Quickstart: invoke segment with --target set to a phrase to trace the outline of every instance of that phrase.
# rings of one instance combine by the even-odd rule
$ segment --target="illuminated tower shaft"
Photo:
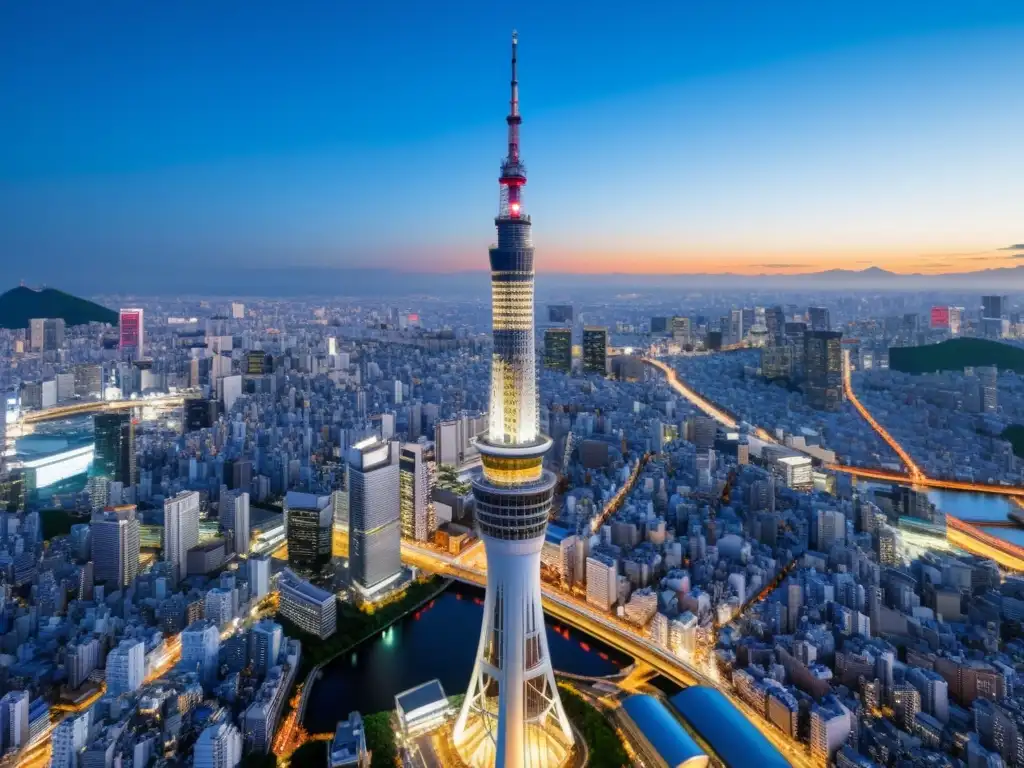
[[[526,170],[519,157],[519,116],[516,71],[516,37],[513,33],[511,103],[508,125],[508,155],[501,167],[499,213],[496,219],[498,242],[491,250],[493,339],[489,432],[476,442],[483,461],[483,476],[473,483],[478,527],[486,550],[488,582],[481,635],[470,686],[453,733],[456,748],[468,765],[510,768],[553,766],[564,762],[573,741],[572,732],[558,696],[546,640],[540,580],[540,557],[556,478],[542,467],[543,458],[552,441],[539,433],[534,336],[534,270],[530,220],[522,209],[522,188],[526,182]]]

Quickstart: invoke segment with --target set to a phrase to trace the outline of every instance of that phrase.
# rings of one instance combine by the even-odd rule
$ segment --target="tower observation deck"
[[[488,580],[481,635],[469,688],[452,736],[462,759],[473,767],[536,768],[561,765],[571,751],[573,736],[557,692],[545,635],[540,578],[540,558],[556,477],[542,466],[552,440],[539,432],[534,323],[534,256],[530,220],[522,204],[527,172],[519,153],[520,123],[517,74],[517,36],[513,32],[510,112],[507,118],[509,146],[499,176],[498,244],[490,249],[493,342],[489,420],[487,436],[476,440],[483,464],[483,476],[473,483],[477,523],[486,551]]]

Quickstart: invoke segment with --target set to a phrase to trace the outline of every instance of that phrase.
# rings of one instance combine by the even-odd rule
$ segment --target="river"
[[[430,606],[397,622],[392,627],[327,665],[311,692],[303,724],[309,732],[333,731],[337,722],[356,709],[364,714],[394,709],[394,695],[431,679],[439,679],[448,695],[464,693],[468,685],[480,632],[484,591],[478,588],[455,584],[436,598]],[[631,663],[632,659],[582,632],[547,619],[547,638],[553,665],[557,671],[587,675],[607,675]]]
[[[1014,528],[985,526],[984,521],[1006,522],[1010,511],[1015,508],[1014,502],[1008,497],[999,495],[945,490],[931,490],[928,494],[930,500],[940,510],[974,524],[989,534],[1024,547],[1024,527]]]

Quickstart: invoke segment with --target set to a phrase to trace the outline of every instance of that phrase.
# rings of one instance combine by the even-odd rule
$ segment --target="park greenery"
[[[310,740],[298,747],[291,755],[288,763],[295,768],[323,768],[327,765],[329,742],[318,740]]]
[[[364,717],[364,729],[368,750],[372,753],[371,768],[394,768],[397,762],[398,752],[395,736],[395,726],[391,721],[391,712],[381,712]]]
[[[589,750],[588,768],[619,768],[630,765],[630,760],[614,728],[600,712],[584,700],[581,696],[565,686],[559,686],[559,693],[566,714],[572,723],[583,736]]]
[[[947,371],[962,370],[966,367],[995,366],[1002,370],[1011,370],[1024,375],[1024,348],[986,339],[976,338],[955,338],[940,343],[913,347],[892,347],[889,352],[889,369],[912,374],[930,373],[943,370]]]

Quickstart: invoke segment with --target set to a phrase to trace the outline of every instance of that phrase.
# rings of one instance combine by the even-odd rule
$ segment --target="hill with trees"
[[[1010,370],[1024,374],[1024,348],[985,339],[973,338],[957,338],[935,344],[913,347],[892,347],[889,352],[889,369],[914,374],[927,373],[943,370],[961,370],[966,367],[996,366],[1001,370]]]
[[[95,303],[52,288],[45,288],[38,291],[24,286],[20,286],[0,295],[0,327],[8,329],[27,328],[31,319],[38,318],[62,318],[67,325],[71,326],[97,322],[117,325],[119,321],[118,312]]]

